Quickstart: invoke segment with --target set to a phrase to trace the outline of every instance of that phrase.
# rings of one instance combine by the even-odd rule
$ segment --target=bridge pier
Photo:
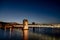
[[[23,30],[28,30],[28,21],[29,20],[25,19],[23,21]]]

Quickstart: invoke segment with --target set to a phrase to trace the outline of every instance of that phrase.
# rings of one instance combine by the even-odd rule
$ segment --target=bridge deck
[[[60,28],[60,25],[28,25],[28,27],[47,27],[56,28]],[[23,27],[23,25],[12,25],[15,27]]]

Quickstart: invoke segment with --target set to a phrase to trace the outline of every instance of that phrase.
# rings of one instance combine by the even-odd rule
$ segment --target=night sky
[[[28,19],[30,24],[32,22],[41,23],[60,23],[60,1],[56,0],[0,0],[0,21],[9,22],[15,22],[22,23],[23,19]]]

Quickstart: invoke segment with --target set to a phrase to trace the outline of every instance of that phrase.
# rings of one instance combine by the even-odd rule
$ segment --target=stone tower
[[[23,21],[23,29],[28,30],[28,21],[29,20],[25,19]]]

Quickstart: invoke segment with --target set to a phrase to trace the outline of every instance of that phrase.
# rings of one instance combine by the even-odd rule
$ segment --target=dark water
[[[15,29],[9,29],[3,30],[5,29],[0,29],[0,40],[60,40],[60,29],[56,29],[55,27],[55,29],[49,28],[29,28],[29,30],[21,30],[19,27],[18,29],[14,28]]]

